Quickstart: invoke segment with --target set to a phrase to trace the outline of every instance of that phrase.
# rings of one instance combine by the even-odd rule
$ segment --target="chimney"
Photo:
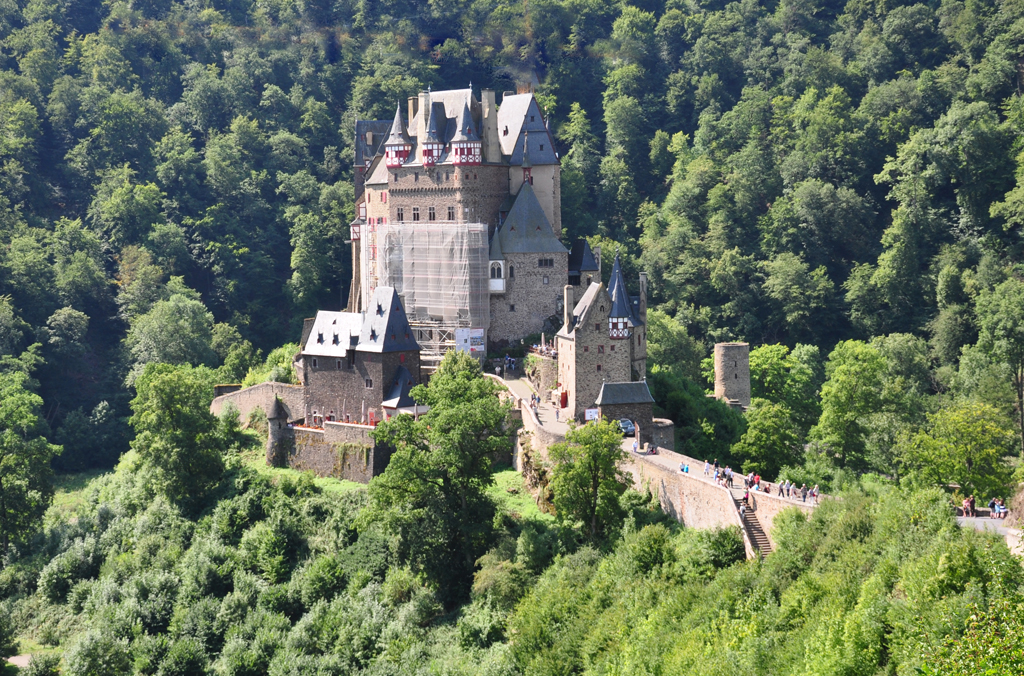
[[[597,281],[601,282],[603,278],[602,277],[601,268],[602,270],[601,251],[601,246],[595,246],[592,251],[597,265]]]
[[[573,328],[571,324],[573,316],[574,302],[574,296],[573,287],[567,284],[564,288],[564,295],[563,302],[564,306],[563,310],[564,330],[566,333],[570,332]]]
[[[430,92],[426,91],[420,91],[418,98],[418,108],[419,118],[416,132],[418,140],[417,147],[417,161],[422,163],[423,159],[423,144],[427,134],[428,113],[430,105]]]
[[[414,134],[415,130],[412,127],[413,120],[416,114],[417,110],[418,101],[417,97],[408,97],[407,101],[408,105],[408,122],[410,134]]]
[[[501,157],[499,138],[498,134],[497,109],[495,101],[495,93],[493,89],[482,89],[481,94],[482,113],[481,118],[481,135],[483,155],[483,161],[487,163],[500,163]]]
[[[639,272],[639,279],[640,288],[639,295],[639,310],[640,316],[639,318],[645,325],[647,321],[647,299],[648,277],[647,272]]]

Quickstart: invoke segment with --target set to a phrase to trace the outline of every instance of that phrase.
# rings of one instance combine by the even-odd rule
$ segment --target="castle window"
[[[428,221],[432,221],[436,220],[436,216],[435,207],[431,206],[429,207],[428,208]]]
[[[342,368],[342,361],[340,360],[336,360],[336,368],[337,370],[341,370]]]
[[[417,172],[415,173],[414,174],[414,182],[418,182],[418,178],[419,178],[418,172]]]
[[[349,350],[348,357],[348,368],[354,368],[355,360],[355,350]]]
[[[381,202],[386,204],[387,200],[387,195],[386,191],[382,191],[380,194]]]
[[[371,378],[367,378],[366,380],[365,378],[365,388],[370,389],[374,388],[373,387],[373,382]]]
[[[599,373],[602,369],[602,365],[600,364],[598,364],[596,369]]]
[[[450,222],[455,220],[455,210],[454,206],[448,206],[447,209],[447,218]]]
[[[445,179],[446,181],[449,180],[449,172],[445,172]]]
[[[509,127],[505,126],[503,132],[503,136],[507,136],[509,132],[508,128]]]
[[[738,381],[738,374],[734,374],[734,379],[737,379]]]
[[[601,330],[601,326],[600,323],[595,323],[595,329],[596,331],[600,331]]]
[[[544,149],[544,144],[540,144],[540,151],[543,151]]]
[[[584,349],[584,352],[589,352],[589,346],[587,346],[585,345],[583,349]]]
[[[501,270],[501,263],[493,263],[491,266],[491,279],[499,279],[502,277]]]
[[[509,275],[508,273],[509,278],[514,278],[514,266],[511,266],[510,264],[509,271]]]
[[[400,363],[404,364],[405,362],[406,355],[403,353],[401,353],[399,358],[400,362]]]
[[[510,304],[509,307],[509,311],[511,312],[515,312],[515,306],[514,304]]]
[[[324,342],[324,335],[322,332],[318,332],[318,336],[317,341],[318,344],[323,344]]]
[[[403,222],[405,220],[404,209],[403,207],[399,207],[397,210],[397,219],[399,222]]]
[[[313,368],[317,368],[318,366],[318,362],[317,358],[313,358],[312,363]]]
[[[543,275],[543,283],[544,285],[548,285],[549,283],[549,278],[546,274],[544,277]]]
[[[599,354],[603,354],[604,352],[604,345],[599,345],[598,348],[598,352]]]
[[[420,216],[419,207],[413,207],[412,210],[412,219],[414,222],[420,220]]]
[[[535,117],[536,116],[532,115],[530,117],[530,122],[534,122],[535,121]]]

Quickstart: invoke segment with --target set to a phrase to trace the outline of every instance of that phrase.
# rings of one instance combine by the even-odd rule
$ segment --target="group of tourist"
[[[988,502],[989,514],[989,518],[996,519],[1005,519],[1009,511],[1004,499],[992,497]],[[964,498],[961,504],[962,512],[965,517],[977,517],[976,499],[973,494]]]
[[[792,482],[787,479],[777,487],[777,494],[783,497],[794,499],[800,499],[806,503],[809,497],[814,504],[819,504],[820,490],[818,484],[809,489],[806,484],[802,484],[799,488]],[[716,484],[732,488],[734,472],[728,466],[721,468],[717,459],[711,462],[704,460],[704,475],[713,478]],[[745,491],[743,501],[745,505],[751,490],[767,494],[772,494],[772,487],[770,483],[762,480],[760,475],[753,471],[743,477]],[[680,471],[688,474],[688,465],[680,463]]]

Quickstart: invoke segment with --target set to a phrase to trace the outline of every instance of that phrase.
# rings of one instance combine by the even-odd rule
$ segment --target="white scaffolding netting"
[[[411,325],[420,330],[418,338],[427,352],[447,351],[453,338],[449,334],[457,328],[489,328],[488,250],[487,225],[482,223],[461,223],[437,221],[378,225],[377,240],[379,251],[379,285],[393,286],[401,296]]]

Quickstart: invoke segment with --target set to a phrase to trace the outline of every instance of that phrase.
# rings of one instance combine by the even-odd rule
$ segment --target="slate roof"
[[[479,142],[480,138],[477,132],[470,110],[468,100],[464,105],[457,119],[453,120],[455,127],[454,132],[451,136],[451,142]]]
[[[301,352],[306,355],[332,357],[345,357],[348,351],[354,344],[354,340],[359,336],[364,319],[361,313],[318,311],[311,330]]]
[[[501,248],[500,239],[498,232],[495,232],[491,239],[489,254],[489,261],[500,261],[504,259],[504,256]]]
[[[405,131],[401,115],[401,106],[396,107],[396,114],[391,126],[390,134],[387,140],[386,144],[391,145],[401,145],[408,144],[409,140]]]
[[[366,311],[356,349],[361,352],[374,352],[379,353],[405,351],[417,351],[421,349],[415,339],[400,298],[393,287],[380,286],[375,289]]]
[[[573,244],[568,259],[568,268],[571,273],[575,272],[592,271],[596,272],[598,267],[590,246],[586,239],[578,239]]]
[[[385,120],[357,120],[356,125],[355,152],[355,166],[364,168],[367,160],[371,160],[380,150],[391,130],[392,122]],[[372,132],[372,143],[366,143],[366,132]]]
[[[575,304],[572,314],[572,326],[563,326],[557,334],[561,336],[570,338],[574,338],[574,331],[580,320],[586,313],[588,309],[603,290],[603,284],[596,282],[592,282],[588,287],[579,301]]]
[[[616,252],[608,287],[609,295],[611,302],[611,310],[609,318],[626,318],[630,326],[636,327],[643,324],[638,318],[639,306],[639,299],[634,299],[628,294],[623,276],[618,252]]]
[[[563,253],[568,251],[555,235],[530,183],[524,183],[506,219],[496,235],[500,240],[500,247],[503,254],[516,253]]]
[[[415,383],[411,374],[404,365],[400,365],[396,371],[389,388],[385,390],[386,394],[386,398],[382,403],[383,407],[393,409],[411,407],[416,405],[415,400],[411,397],[410,392]]]
[[[595,404],[601,406],[628,404],[639,404],[654,403],[654,400],[645,381],[627,382],[603,383]]]
[[[385,162],[378,158],[372,166],[371,172],[366,178],[363,185],[386,185],[388,180],[388,170]]]
[[[512,155],[519,141],[525,120],[529,109],[534,99],[532,94],[520,94],[518,95],[508,95],[504,96],[497,112],[497,117],[499,141],[503,155]],[[503,133],[507,126],[508,134]]]

